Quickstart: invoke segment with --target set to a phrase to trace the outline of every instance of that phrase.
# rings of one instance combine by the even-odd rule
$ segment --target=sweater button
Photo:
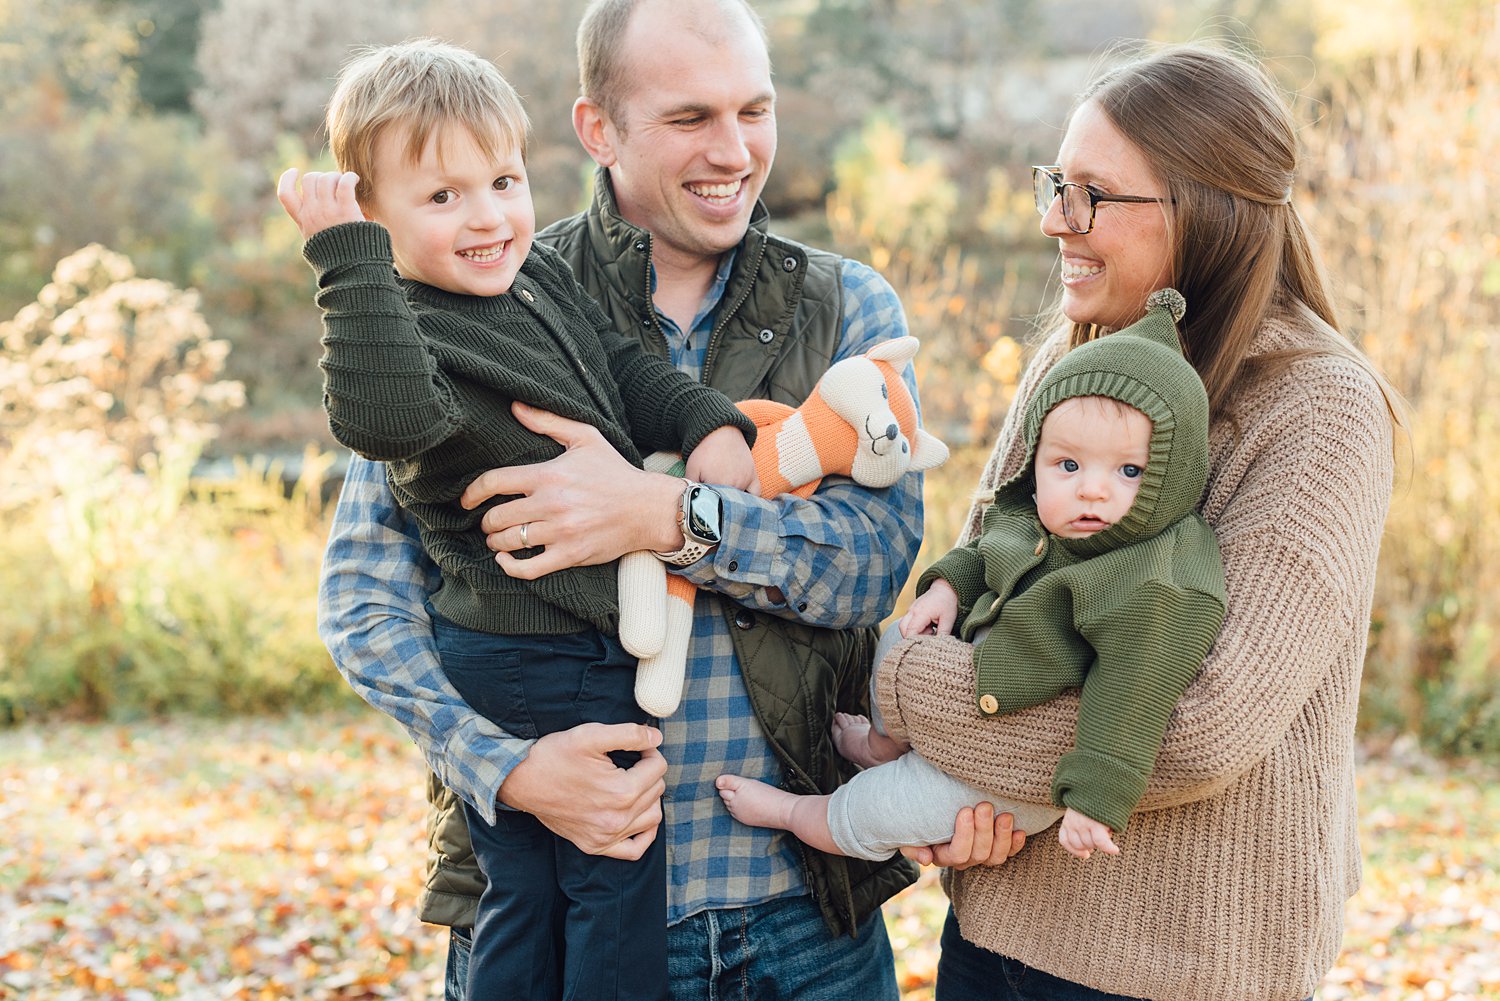
[[[979,698],[979,706],[982,712],[987,715],[993,715],[997,713],[999,709],[998,699],[992,694],[986,693]]]
[[[784,271],[789,273],[795,271],[798,265],[797,257],[792,256],[788,256],[783,259],[782,266]]]
[[[519,293],[524,300],[529,303],[534,303],[535,299],[534,295],[529,290],[521,289]]]
[[[775,333],[770,329],[761,329],[757,335],[759,340],[763,344],[770,344],[775,337]]]
[[[734,620],[736,627],[742,630],[748,630],[753,627],[755,621],[753,613],[746,609],[738,609],[735,615]]]

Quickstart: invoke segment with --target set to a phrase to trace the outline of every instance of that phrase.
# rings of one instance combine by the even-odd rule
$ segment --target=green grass
[[[414,917],[425,843],[422,761],[403,733],[372,711],[221,721],[183,719],[117,724],[30,725],[0,732],[0,998],[284,998],[440,997],[446,936]],[[1500,879],[1493,865],[1500,842],[1500,777],[1493,768],[1437,763],[1399,744],[1360,765],[1365,886],[1350,904],[1344,953],[1321,990],[1325,1000],[1500,998]],[[944,901],[932,870],[885,909],[906,1001],[930,1001]]]

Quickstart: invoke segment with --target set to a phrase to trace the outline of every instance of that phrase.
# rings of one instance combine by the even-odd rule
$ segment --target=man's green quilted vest
[[[703,380],[735,400],[762,398],[797,406],[810,394],[837,348],[842,330],[841,258],[767,233],[768,213],[759,204],[737,255],[705,359]],[[876,637],[872,629],[836,630],[810,627],[742,608],[722,596],[701,591],[697,600],[714,602],[728,623],[754,711],[783,765],[786,789],[799,794],[830,793],[855,771],[832,747],[829,731],[834,710],[867,713],[868,675]],[[559,252],[622,333],[635,333],[647,348],[665,359],[669,355],[649,294],[651,235],[618,217],[606,172],[597,173],[591,211],[557,222],[536,237]],[[457,797],[433,781],[428,880],[421,907],[424,922],[472,927],[483,878],[474,862]],[[833,934],[853,934],[858,923],[885,900],[915,880],[915,866],[901,858],[876,863],[827,855],[803,846],[803,870],[809,888]]]

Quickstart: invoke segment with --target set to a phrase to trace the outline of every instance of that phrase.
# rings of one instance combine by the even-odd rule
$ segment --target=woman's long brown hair
[[[1342,333],[1317,248],[1291,197],[1297,177],[1298,147],[1292,114],[1272,79],[1250,60],[1200,43],[1164,47],[1106,73],[1081,94],[1079,104],[1093,102],[1141,152],[1173,200],[1166,210],[1173,253],[1172,284],[1185,295],[1190,306],[1181,326],[1187,354],[1205,383],[1213,416],[1232,419],[1236,390],[1285,367],[1308,353],[1338,353],[1355,359],[1379,381],[1394,423],[1401,425],[1399,398],[1369,361]],[[1277,310],[1297,312],[1326,333],[1325,344],[1315,349],[1251,357],[1251,345],[1267,317]],[[1106,332],[1087,325],[1072,325],[1071,343],[1075,345]]]

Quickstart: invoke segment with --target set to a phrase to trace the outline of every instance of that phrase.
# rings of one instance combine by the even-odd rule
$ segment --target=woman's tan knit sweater
[[[1392,486],[1392,424],[1375,378],[1348,357],[1324,354],[1305,358],[1240,397],[1238,436],[1226,421],[1211,428],[1211,471],[1201,510],[1220,540],[1227,580],[1228,612],[1215,647],[1174,713],[1145,796],[1119,840],[1121,855],[1080,861],[1064,853],[1051,830],[1031,838],[1022,852],[999,867],[953,873],[949,891],[962,934],[970,941],[1058,976],[1105,991],[1166,1001],[1287,1001],[1309,997],[1339,953],[1344,905],[1361,880],[1353,768],[1354,726],[1379,543]],[[1058,759],[1072,747],[1078,704],[1076,693],[1011,715],[985,720],[975,707],[971,648],[950,637],[905,641],[886,658],[878,697],[889,728],[947,772],[1016,800],[1047,803]],[[1012,473],[1022,456],[1016,416],[1062,345],[1054,336],[1032,364],[984,476],[987,491]],[[1317,335],[1307,323],[1285,317],[1266,323],[1255,352],[1317,346]],[[972,511],[966,536],[979,525]]]

